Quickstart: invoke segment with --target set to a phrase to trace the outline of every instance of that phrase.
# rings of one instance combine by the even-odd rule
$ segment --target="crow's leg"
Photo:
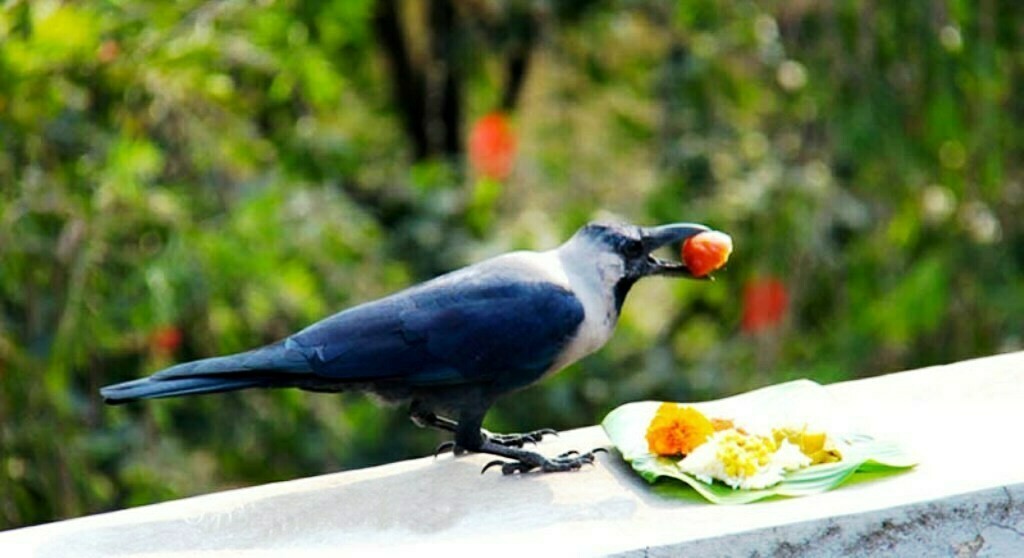
[[[439,416],[433,413],[416,409],[415,408],[410,411],[410,419],[418,426],[422,428],[429,427],[455,433],[459,424],[454,420]]]
[[[555,430],[547,428],[524,433],[498,434],[480,429],[486,438],[496,444],[508,447],[522,447],[527,443],[536,443],[542,440],[545,435],[558,435]],[[420,428],[429,427],[449,432],[457,432],[459,423],[451,419],[437,415],[431,412],[414,407],[410,411],[410,419]],[[447,443],[438,448],[438,452],[454,449],[451,444]]]
[[[482,420],[482,415],[462,416],[455,437],[455,447],[467,451],[494,455],[512,460],[508,461],[496,460],[487,464],[481,472],[485,472],[490,467],[500,465],[503,474],[525,473],[537,469],[544,472],[570,471],[580,469],[584,464],[594,464],[594,453],[607,450],[600,448],[582,454],[573,450],[553,458],[547,458],[538,453],[524,450],[517,447],[510,447],[493,441],[480,427]]]
[[[439,416],[431,412],[420,409],[414,404],[410,410],[410,419],[419,427],[424,428],[429,427],[453,433],[457,431],[458,423],[454,420]],[[435,450],[435,457],[447,451],[451,451],[456,455],[461,455],[467,452],[453,441],[448,441],[439,445]]]

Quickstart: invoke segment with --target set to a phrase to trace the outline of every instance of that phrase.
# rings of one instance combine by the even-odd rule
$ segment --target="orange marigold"
[[[658,409],[646,432],[646,438],[650,452],[659,455],[685,455],[706,441],[709,436],[715,431],[711,421],[701,413],[692,407],[682,406],[671,403],[664,403]]]

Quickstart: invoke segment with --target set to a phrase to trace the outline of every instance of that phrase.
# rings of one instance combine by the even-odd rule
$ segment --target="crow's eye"
[[[634,258],[641,256],[643,253],[643,245],[641,241],[637,240],[627,240],[624,246],[623,252],[627,257]]]

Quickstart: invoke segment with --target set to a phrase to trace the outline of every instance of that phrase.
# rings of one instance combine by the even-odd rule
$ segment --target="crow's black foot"
[[[508,475],[519,473],[525,473],[537,469],[543,472],[551,472],[574,471],[580,469],[583,465],[594,463],[596,453],[607,452],[606,448],[596,448],[589,452],[581,454],[575,450],[564,453],[554,458],[550,459],[534,454],[529,454],[537,458],[527,458],[517,461],[510,461],[494,460],[485,465],[480,474],[482,474],[493,466],[500,466],[503,474]]]
[[[557,431],[549,428],[545,428],[525,433],[497,434],[485,432],[485,436],[491,441],[499,445],[507,447],[521,448],[527,443],[536,444],[542,440],[544,436],[557,435]]]
[[[488,441],[503,447],[518,448],[522,447],[527,443],[535,444],[542,440],[544,436],[552,435],[557,436],[557,431],[549,428],[545,428],[525,433],[503,434],[498,434],[482,431],[483,435]],[[440,444],[435,450],[434,458],[444,453],[451,452],[456,456],[464,455],[469,452],[457,444],[453,441],[447,441]]]

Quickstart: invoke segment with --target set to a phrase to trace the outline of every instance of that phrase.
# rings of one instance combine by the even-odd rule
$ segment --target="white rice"
[[[740,438],[756,447],[764,439],[760,437],[749,435],[734,429],[717,432],[678,463],[681,470],[692,475],[703,482],[709,483],[716,479],[735,489],[759,489],[775,485],[782,481],[785,473],[806,467],[811,464],[811,459],[801,452],[797,446],[785,440],[779,445],[777,450],[766,454],[766,463],[758,464],[759,452],[745,452],[743,448],[737,448],[735,441]],[[724,453],[732,451],[734,456],[737,449],[741,455],[740,459],[746,462],[754,462],[756,466],[753,474],[730,474],[722,457]]]

